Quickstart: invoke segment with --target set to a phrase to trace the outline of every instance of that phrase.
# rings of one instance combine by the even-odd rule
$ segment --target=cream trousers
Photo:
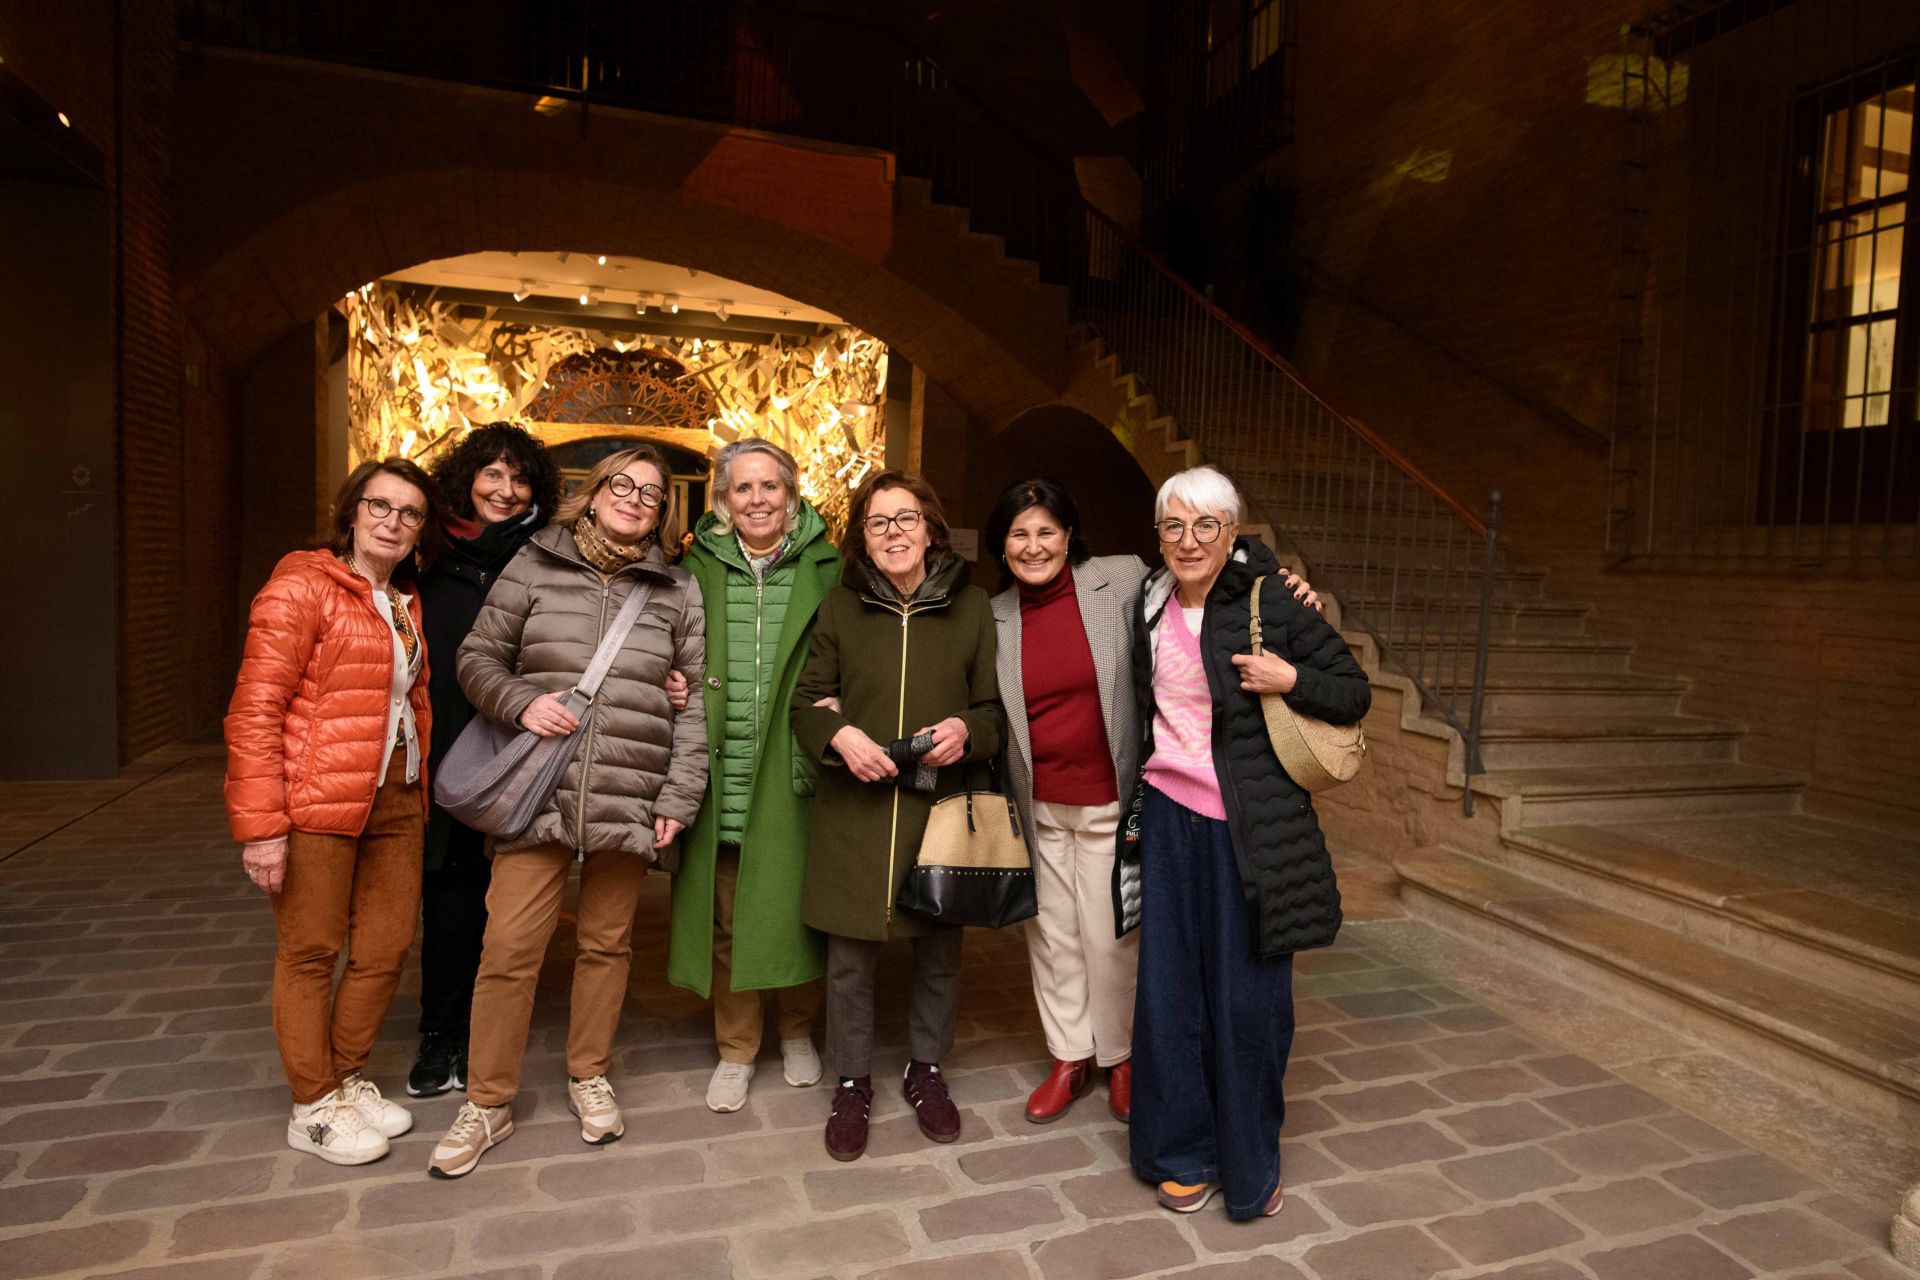
[[[1077,1061],[1091,1057],[1104,1067],[1130,1058],[1139,933],[1116,940],[1111,883],[1120,805],[1078,806],[1034,802],[1032,810],[1038,914],[1026,924],[1034,988],[1049,1051],[1056,1060]]]

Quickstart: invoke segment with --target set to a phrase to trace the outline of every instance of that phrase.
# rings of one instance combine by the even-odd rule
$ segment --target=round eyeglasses
[[[659,508],[665,500],[664,489],[651,483],[637,483],[629,476],[622,472],[609,477],[605,483],[608,491],[618,498],[630,497],[637,491],[642,505],[649,508]]]
[[[1220,536],[1224,523],[1217,518],[1204,517],[1189,524],[1177,519],[1165,519],[1154,524],[1160,542],[1167,545],[1175,545],[1182,541],[1187,532],[1191,531],[1196,543],[1203,545],[1214,543]]]
[[[890,526],[896,527],[902,532],[912,532],[922,523],[922,513],[914,509],[904,509],[891,515],[872,515],[863,520],[863,527],[869,536],[878,537],[884,536],[888,531]]]
[[[383,498],[372,497],[359,500],[376,522],[385,520],[389,516],[397,513],[401,524],[409,528],[417,528],[422,525],[427,513],[418,507],[410,506],[397,507]]]

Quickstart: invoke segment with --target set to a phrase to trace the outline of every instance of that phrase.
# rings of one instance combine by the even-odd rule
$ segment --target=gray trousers
[[[825,1039],[829,1063],[837,1076],[855,1078],[869,1076],[873,1034],[875,980],[886,943],[828,935]],[[963,930],[954,926],[914,937],[909,1015],[909,1050],[915,1060],[938,1064],[952,1048],[958,1007]]]

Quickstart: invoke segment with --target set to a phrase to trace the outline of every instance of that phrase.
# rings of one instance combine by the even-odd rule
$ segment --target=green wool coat
[[[711,993],[716,856],[723,837],[743,847],[734,916],[733,986],[737,990],[781,988],[820,978],[824,970],[824,939],[801,920],[800,904],[812,807],[813,766],[796,752],[788,711],[794,689],[807,660],[815,611],[841,575],[838,554],[826,539],[826,524],[811,505],[802,502],[791,546],[767,576],[756,599],[754,576],[734,534],[722,534],[712,513],[701,517],[682,567],[694,576],[705,602],[707,659],[704,700],[709,747],[708,788],[698,816],[682,840],[681,864],[673,879],[669,982],[709,997]],[[755,617],[760,651],[758,716],[755,707]]]
[[[920,588],[905,602],[863,561],[850,557],[842,584],[827,595],[816,620],[811,656],[793,699],[793,730],[804,750],[821,765],[802,904],[805,922],[826,933],[872,940],[921,934],[946,926],[894,909],[893,903],[916,855],[933,800],[962,789],[964,771],[959,765],[942,768],[933,793],[856,780],[829,745],[834,734],[851,722],[881,745],[958,714],[970,732],[966,762],[990,759],[1000,751],[1003,720],[997,692],[995,626],[987,594],[963,583],[969,566],[956,556],[944,552]],[[840,699],[840,711],[812,705],[828,696]]]

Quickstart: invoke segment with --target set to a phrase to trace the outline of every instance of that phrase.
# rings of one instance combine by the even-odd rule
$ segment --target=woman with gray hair
[[[1196,1212],[1219,1189],[1232,1219],[1275,1214],[1283,1202],[1278,1143],[1284,1108],[1281,1088],[1292,1037],[1292,953],[1332,944],[1342,918],[1332,865],[1308,793],[1281,767],[1266,733],[1260,695],[1279,695],[1294,711],[1335,724],[1357,723],[1371,705],[1368,679],[1332,625],[1283,589],[1264,589],[1259,597],[1264,653],[1250,652],[1251,597],[1257,578],[1281,573],[1272,551],[1239,533],[1241,496],[1221,472],[1202,466],[1172,476],[1158,492],[1155,523],[1164,563],[1143,582],[1132,666],[1144,739],[1129,835],[1137,837],[1137,854],[1123,847],[1120,865],[1138,867],[1140,947],[1133,1045],[1132,1165],[1139,1177],[1158,1183],[1159,1202],[1175,1212]]]
[[[723,447],[712,462],[711,510],[700,518],[682,565],[699,583],[706,606],[706,714],[711,756],[706,798],[685,840],[681,866],[673,879],[669,981],[713,999],[718,1061],[706,1098],[714,1112],[737,1112],[745,1103],[763,1033],[762,992],[775,990],[784,1080],[795,1088],[814,1085],[823,1071],[811,1037],[824,965],[824,939],[802,922],[800,906],[813,794],[812,763],[795,750],[788,705],[807,658],[814,615],[823,597],[839,580],[839,559],[820,513],[800,496],[797,463],[784,449],[764,439],[747,438]]]

